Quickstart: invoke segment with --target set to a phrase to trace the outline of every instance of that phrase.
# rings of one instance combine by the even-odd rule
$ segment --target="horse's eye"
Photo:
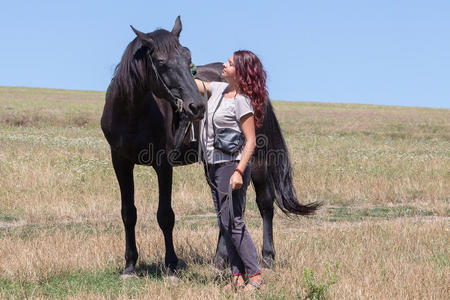
[[[163,67],[166,63],[166,62],[163,58],[153,57],[153,62],[155,65],[155,66],[159,67]]]

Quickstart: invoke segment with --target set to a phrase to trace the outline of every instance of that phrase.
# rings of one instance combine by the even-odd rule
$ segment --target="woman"
[[[209,94],[207,117],[204,121],[201,137],[201,142],[206,150],[206,163],[205,167],[209,184],[211,189],[220,228],[224,236],[231,264],[232,280],[224,289],[229,290],[237,288],[249,291],[261,288],[265,286],[261,273],[256,248],[244,224],[244,212],[247,188],[250,182],[250,161],[255,148],[255,127],[261,127],[268,98],[266,86],[266,74],[260,61],[254,53],[244,50],[235,52],[225,64],[221,75],[228,83],[218,82],[204,83],[200,80],[196,80],[199,92]],[[214,137],[217,128],[231,128],[242,133],[245,138],[245,145],[235,153],[228,154],[214,147]],[[232,203],[229,204],[228,191],[230,184],[232,191]],[[245,284],[246,274],[249,282]]]

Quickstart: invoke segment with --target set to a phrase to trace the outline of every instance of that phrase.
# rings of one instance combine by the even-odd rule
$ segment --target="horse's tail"
[[[255,153],[258,155],[263,155],[267,164],[268,174],[270,178],[269,182],[272,181],[275,193],[275,200],[278,206],[285,214],[306,215],[314,213],[322,204],[321,202],[314,202],[304,205],[298,202],[293,183],[292,168],[287,147],[284,139],[282,135],[281,129],[274,113],[272,105],[269,101],[263,123],[263,127],[257,131],[261,132],[257,136],[257,151],[262,151],[266,153]]]

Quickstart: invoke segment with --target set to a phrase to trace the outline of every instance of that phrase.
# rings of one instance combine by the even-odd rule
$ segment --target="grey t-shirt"
[[[211,96],[208,101],[208,110],[207,114],[208,118],[208,128],[204,128],[206,118],[204,117],[201,123],[201,142],[206,144],[207,160],[207,164],[214,164],[241,159],[244,146],[241,148],[239,152],[234,155],[230,155],[214,148],[213,144],[214,140],[214,132],[212,122],[212,116],[218,105],[223,93],[228,85],[228,83],[220,82],[211,82],[209,89]],[[217,110],[214,115],[214,123],[217,128],[231,128],[240,132],[242,132],[240,124],[240,119],[244,116],[250,113],[255,113],[249,98],[238,93],[234,98],[223,98]]]

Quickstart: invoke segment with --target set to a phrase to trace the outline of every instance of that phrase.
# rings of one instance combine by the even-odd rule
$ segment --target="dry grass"
[[[124,240],[120,214],[118,186],[111,166],[108,148],[99,128],[104,93],[0,87],[0,297],[85,298],[233,298],[220,290],[227,273],[217,271],[211,264],[215,249],[217,230],[208,188],[199,165],[176,168],[174,174],[173,204],[177,219],[174,235],[176,250],[188,266],[181,273],[178,286],[166,281],[163,276],[164,247],[155,216],[157,207],[157,185],[155,173],[151,168],[139,167],[135,168],[136,202],[138,210],[137,240],[140,252],[139,269],[142,276],[130,282],[121,282],[117,276],[123,264]],[[336,299],[426,299],[446,299],[449,295],[450,278],[449,237],[450,153],[450,110],[434,109],[338,104],[273,102],[290,150],[297,193],[302,202],[325,200],[326,206],[314,217],[293,220],[276,213],[274,226],[277,257],[275,271],[264,271],[269,290],[252,296],[270,299],[305,298],[308,294],[307,270],[313,271],[316,288],[323,282],[325,296]],[[250,189],[247,210],[247,224],[258,248],[262,247],[261,222],[254,200],[254,191]]]

